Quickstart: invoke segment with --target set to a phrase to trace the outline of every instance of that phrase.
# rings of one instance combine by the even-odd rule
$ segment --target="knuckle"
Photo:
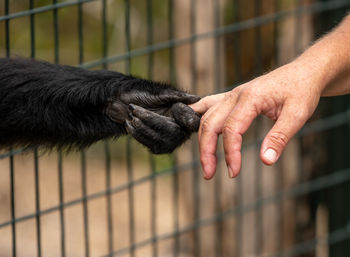
[[[201,154],[200,157],[200,162],[202,166],[205,164],[207,159],[205,155],[203,154]]]
[[[294,111],[293,116],[294,119],[297,120],[303,120],[307,118],[308,116],[308,111],[299,107],[295,108],[296,111]]]
[[[248,101],[253,102],[257,100],[259,95],[259,89],[258,91],[257,87],[250,87],[243,91],[240,98],[244,101]]]
[[[236,99],[238,95],[237,91],[234,90],[230,90],[232,91],[227,92],[224,97],[224,100],[227,101],[233,100]]]
[[[210,133],[212,131],[212,127],[209,121],[207,120],[209,119],[204,119],[206,120],[201,121],[200,127],[201,125],[201,130],[202,134]]]
[[[223,137],[226,137],[231,135],[235,133],[234,129],[228,124],[225,124],[223,128],[222,133]]]
[[[272,132],[269,136],[269,141],[274,145],[280,149],[280,148],[284,148],[288,143],[289,142],[289,138],[285,133],[281,132]]]

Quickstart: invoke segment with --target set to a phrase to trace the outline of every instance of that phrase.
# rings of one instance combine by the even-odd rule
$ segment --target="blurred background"
[[[100,142],[82,152],[61,152],[32,149],[16,149],[0,152],[0,256],[75,256],[179,256],[183,257],[236,256],[350,256],[350,161],[349,96],[322,99],[314,116],[290,144],[277,164],[272,167],[263,166],[259,158],[260,141],[273,123],[260,116],[244,137],[242,172],[238,178],[229,180],[222,152],[222,145],[218,147],[219,164],[215,178],[209,182],[202,179],[198,156],[196,136],[171,155],[154,156],[132,139],[124,137],[114,141]],[[350,9],[350,0],[113,0],[28,0],[18,1],[0,0],[0,57],[20,56],[94,69],[108,69],[170,83],[188,91],[202,96],[225,91],[291,61],[315,40],[337,25]]]

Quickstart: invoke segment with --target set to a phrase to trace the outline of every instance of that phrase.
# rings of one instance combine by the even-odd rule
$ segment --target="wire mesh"
[[[328,226],[328,234],[319,236],[315,232],[310,239],[299,238],[299,231],[286,231],[290,217],[294,215],[296,221],[302,206],[290,201],[322,192],[326,193],[336,187],[350,182],[350,168],[329,170],[323,175],[303,180],[303,156],[293,159],[297,164],[299,174],[296,183],[285,187],[288,165],[294,166],[287,160],[283,160],[277,166],[272,184],[275,190],[266,190],[264,179],[264,169],[258,159],[264,121],[259,118],[242,150],[246,155],[251,154],[253,165],[248,175],[241,176],[229,185],[219,173],[212,184],[202,181],[196,139],[170,157],[156,157],[143,152],[130,138],[116,142],[105,141],[94,151],[89,149],[78,154],[67,155],[63,152],[43,154],[37,149],[18,149],[0,153],[0,176],[7,184],[0,210],[0,255],[9,256],[219,256],[315,256],[316,247],[331,246],[350,239],[350,222],[334,230]],[[24,52],[15,44],[21,40],[29,42],[29,57],[37,58],[40,53],[42,27],[39,21],[44,14],[50,14],[52,44],[50,48],[52,55],[51,61],[58,64],[68,60],[65,53],[64,19],[69,15],[75,16],[72,35],[76,34],[76,44],[73,49],[77,52],[77,59],[72,63],[86,68],[116,69],[128,73],[141,73],[145,65],[143,75],[151,79],[165,79],[173,84],[182,83],[184,77],[188,77],[187,90],[201,95],[226,91],[285,62],[281,59],[280,40],[287,27],[282,24],[294,18],[293,56],[298,55],[304,48],[299,37],[304,29],[302,19],[310,14],[314,18],[326,12],[350,8],[349,0],[319,1],[294,1],[291,8],[285,7],[290,1],[275,0],[268,3],[273,5],[273,12],[266,12],[264,2],[257,0],[248,1],[252,8],[252,15],[243,0],[208,1],[192,0],[187,2],[170,0],[165,1],[147,0],[140,8],[135,1],[90,0],[68,1],[43,1],[40,5],[30,0],[23,10],[21,5],[4,0],[0,9],[0,49],[3,56],[14,56]],[[296,142],[308,136],[333,131],[338,128],[350,126],[350,109],[309,122],[296,136]],[[27,191],[33,190],[33,208],[20,198],[27,185],[22,170],[32,151],[33,184]],[[49,176],[56,176],[54,188],[57,200],[46,201],[46,174],[48,167],[56,171]],[[20,38],[11,26],[18,22],[24,22],[29,17],[29,37]],[[90,32],[99,34],[97,54],[90,50]],[[252,52],[252,72],[245,70],[245,48]],[[267,209],[271,205],[274,209],[273,227],[266,229]],[[203,48],[214,56],[210,59],[210,68],[203,68]],[[202,70],[212,72],[211,85],[205,89]],[[275,247],[267,247],[266,231],[275,233]],[[227,66],[226,41],[232,45],[232,64]],[[23,232],[23,225],[36,232],[34,241],[23,240],[30,232]],[[218,154],[218,173],[227,172],[222,166],[224,158],[221,150]],[[47,155],[56,155],[54,166],[46,165]],[[123,17],[111,23],[113,16],[108,14],[112,10]],[[89,18],[99,21],[99,29],[95,32]],[[267,42],[263,35],[270,27],[272,40]],[[253,44],[249,45],[244,37],[252,31]],[[271,42],[272,53],[267,63],[265,52],[269,46]],[[117,31],[118,48],[113,45],[113,31]],[[75,176],[80,177],[73,186],[79,188],[78,194],[71,188]],[[286,215],[286,206],[291,204],[294,213]],[[203,28],[203,15],[211,21],[205,24],[209,28]],[[72,230],[77,230],[78,239],[72,239]],[[47,219],[55,214],[55,222],[47,223]],[[141,207],[139,198],[149,200]],[[255,196],[247,202],[247,193]],[[98,186],[99,177],[103,178],[102,186]],[[95,166],[95,159],[104,165]],[[251,247],[246,238],[253,238]],[[233,73],[233,80],[225,73]],[[79,212],[74,212],[74,207],[80,207]],[[138,159],[147,159],[140,165]],[[101,240],[98,246],[95,242],[96,238]],[[249,190],[244,187],[251,182]],[[183,71],[182,64],[189,69]],[[116,160],[114,154],[122,156]],[[139,191],[146,186],[147,191]],[[298,227],[298,222],[291,223]]]

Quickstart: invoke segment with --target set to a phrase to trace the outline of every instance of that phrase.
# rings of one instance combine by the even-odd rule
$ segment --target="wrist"
[[[312,61],[307,58],[302,58],[300,57],[295,60],[287,65],[289,68],[290,73],[293,77],[296,84],[301,86],[303,91],[309,94],[321,96],[323,91],[327,85],[327,78],[325,78],[323,70],[326,66],[325,62],[319,61],[316,65],[314,62],[315,60]]]

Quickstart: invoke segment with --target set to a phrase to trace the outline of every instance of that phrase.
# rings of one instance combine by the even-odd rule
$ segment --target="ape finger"
[[[128,117],[128,109],[127,105],[117,101],[112,101],[114,102],[109,103],[106,108],[105,113],[109,118],[115,122],[120,124],[124,124],[125,121]]]
[[[188,106],[182,103],[175,103],[171,108],[171,112],[174,118],[179,125],[190,132],[197,132],[199,128],[201,116]]]
[[[169,136],[181,133],[185,134],[185,130],[184,132],[181,127],[175,122],[175,119],[161,115],[143,108],[137,105],[131,104],[130,103],[129,107],[133,115],[141,120],[142,122],[156,131],[164,137],[169,137]]]
[[[125,104],[135,104],[151,110],[156,110],[165,107],[169,107],[173,104],[178,102],[182,102],[186,104],[191,104],[196,102],[200,100],[200,97],[182,92],[174,89],[167,89],[159,92],[152,92],[136,90],[129,91],[124,94],[120,95],[120,100]]]
[[[130,134],[139,142],[149,148],[151,152],[157,154],[170,153],[180,144],[186,139],[180,130],[173,131],[176,133],[168,134],[164,137],[164,132],[160,133],[159,131],[156,131],[149,127],[145,124],[138,118],[130,114],[131,120],[126,120],[126,128],[129,134]]]
[[[127,120],[125,123],[126,129],[129,135],[133,137],[140,143],[147,147],[151,152],[156,153],[157,144],[155,139],[159,136],[141,122],[135,121],[131,121]]]
[[[173,89],[175,90],[166,90],[159,95],[158,96],[159,100],[166,104],[168,103],[172,103],[181,102],[185,104],[192,104],[199,101],[201,99],[199,96],[190,94],[180,91]]]

